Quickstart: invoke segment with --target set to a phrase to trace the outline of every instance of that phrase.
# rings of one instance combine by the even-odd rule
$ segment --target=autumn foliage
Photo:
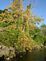
[[[34,46],[37,45],[37,44],[30,35],[30,31],[36,29],[36,23],[40,23],[40,22],[42,19],[38,17],[34,16],[33,15],[31,11],[31,4],[27,5],[27,6],[26,10],[23,10],[23,4],[22,6],[23,0],[14,0],[10,7],[7,9],[3,10],[0,14],[0,42],[7,46],[12,46],[13,47],[14,46],[17,51],[26,51],[26,49],[30,51],[31,51]]]

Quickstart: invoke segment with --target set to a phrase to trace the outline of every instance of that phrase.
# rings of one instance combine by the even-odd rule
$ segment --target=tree
[[[37,22],[40,23],[41,19],[41,18],[34,16],[32,14],[30,8],[31,10],[31,4],[28,5],[25,11],[23,11],[23,4],[22,6],[23,0],[14,0],[12,4],[11,3],[11,7],[9,7],[9,8],[4,10],[4,12],[0,14],[1,20],[0,19],[0,24],[1,30],[2,30],[4,31],[0,32],[1,36],[0,37],[2,36],[2,38],[0,38],[1,42],[3,42],[5,44],[11,46],[9,45],[14,46],[15,46],[15,48],[19,51],[26,51],[25,48],[27,48],[30,52],[31,50],[32,49],[34,45],[36,45],[34,41],[33,43],[33,38],[31,38],[30,34],[30,30],[32,30],[36,28],[36,24]],[[2,34],[3,32],[3,36]],[[22,2],[22,3],[21,4],[21,2]],[[4,42],[4,40],[5,40],[5,41]],[[7,44],[7,42],[8,42],[8,43]]]
[[[44,45],[46,45],[46,25],[44,24],[42,24],[41,27],[41,31],[44,37]]]

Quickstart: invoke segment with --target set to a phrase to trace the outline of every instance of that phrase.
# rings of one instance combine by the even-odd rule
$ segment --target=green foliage
[[[46,39],[46,34],[45,37],[42,31],[40,27],[40,29],[38,28],[37,28],[33,30],[30,30],[30,35],[33,39],[35,41],[39,44],[42,44],[40,43],[44,44],[44,42]]]
[[[6,45],[11,46],[15,46],[18,51],[25,51],[25,48],[27,48],[30,52],[32,48],[36,45],[36,41],[40,43],[43,42],[43,37],[40,32],[42,30],[39,30],[39,28],[35,30],[33,29],[37,28],[36,25],[37,21],[39,24],[41,20],[41,18],[34,16],[32,16],[30,9],[30,3],[28,7],[27,5],[27,9],[24,11],[23,12],[22,3],[19,2],[24,2],[22,0],[18,1],[20,0],[14,0],[14,2],[12,4],[10,8],[11,8],[9,12],[9,9],[5,9],[4,12],[3,11],[0,15],[1,19],[0,17],[0,42],[4,43]],[[35,36],[36,34],[36,38]],[[34,25],[34,23],[35,23],[35,24]],[[4,31],[1,31],[2,30]],[[31,31],[32,30],[34,31]],[[32,38],[32,36],[33,36],[33,37]]]

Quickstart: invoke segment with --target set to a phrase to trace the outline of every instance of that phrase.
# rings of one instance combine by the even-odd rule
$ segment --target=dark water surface
[[[19,56],[16,57],[17,60],[13,60],[16,61],[46,61],[46,49],[45,48],[41,48],[41,50],[32,50],[32,52],[31,53],[27,52],[26,54],[24,53],[20,53]],[[21,55],[22,55],[22,56],[21,57]]]

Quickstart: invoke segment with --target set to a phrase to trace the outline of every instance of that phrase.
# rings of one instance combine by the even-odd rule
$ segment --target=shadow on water
[[[45,55],[46,51],[43,51],[46,49],[42,48],[41,50],[32,50],[32,52],[30,54],[29,52],[23,53],[25,52],[17,54],[16,58],[17,59],[13,61],[46,61],[46,53]]]
[[[32,50],[32,52],[30,54],[29,52],[23,53],[19,53],[19,54],[16,58],[17,60],[15,61],[46,61],[46,53],[45,55],[46,51],[43,47],[41,50]],[[19,58],[18,59],[18,57],[19,57]]]
[[[1,58],[0,56],[0,61],[5,61],[4,54]]]

